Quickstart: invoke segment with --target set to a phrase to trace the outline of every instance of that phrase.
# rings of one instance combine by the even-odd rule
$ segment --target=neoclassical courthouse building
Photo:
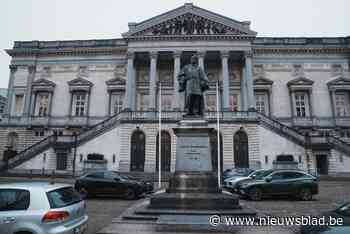
[[[11,57],[7,112],[0,126],[0,154],[5,160],[3,166],[11,170],[55,170],[62,173],[93,168],[105,168],[127,172],[156,172],[158,168],[158,108],[160,99],[162,108],[161,163],[163,171],[175,171],[176,137],[172,130],[182,118],[184,111],[184,96],[178,92],[177,75],[183,65],[188,64],[192,54],[197,54],[209,80],[210,88],[206,93],[204,118],[216,129],[216,112],[218,108],[220,121],[221,154],[223,169],[234,167],[271,168],[277,155],[292,155],[299,168],[323,174],[337,175],[350,172],[350,89],[349,69],[350,55],[350,37],[318,38],[292,37],[283,38],[259,37],[250,27],[250,21],[237,21],[188,3],[173,10],[138,23],[129,23],[129,30],[118,39],[59,41],[16,41],[13,48],[6,51]],[[217,134],[213,134],[210,139],[214,168],[217,163]],[[219,87],[220,106],[216,106],[216,83]]]

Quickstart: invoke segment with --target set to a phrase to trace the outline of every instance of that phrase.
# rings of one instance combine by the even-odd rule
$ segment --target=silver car
[[[86,206],[80,195],[74,189],[71,185],[64,184],[36,182],[30,182],[26,183],[22,183],[0,184],[0,234],[83,234],[87,229],[88,217],[86,213]]]

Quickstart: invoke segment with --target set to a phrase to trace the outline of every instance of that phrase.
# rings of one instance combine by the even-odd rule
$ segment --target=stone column
[[[154,51],[153,51],[151,52],[150,53],[150,69],[149,80],[150,78],[149,87],[149,109],[154,111],[155,109],[156,111],[156,98],[157,84],[156,86],[157,78],[157,59],[158,53]]]
[[[198,62],[199,68],[200,66],[203,70],[205,69],[204,66],[204,60],[206,52],[204,51],[198,51],[197,54],[198,58]]]
[[[241,106],[240,110],[243,111],[247,111],[247,96],[246,79],[246,75],[245,68],[243,65],[242,70],[242,75],[240,83],[240,94],[241,102]]]
[[[11,114],[12,110],[13,95],[14,91],[14,82],[15,76],[14,76],[17,70],[17,65],[11,65],[9,66],[10,70],[10,73],[8,89],[7,98],[7,103],[6,112],[5,112],[8,117],[10,117],[12,113]]]
[[[248,101],[248,111],[253,111],[255,110],[255,106],[254,87],[253,82],[252,63],[252,52],[250,51],[246,51],[245,54],[245,70],[247,91]]]
[[[227,51],[221,51],[222,74],[223,86],[223,110],[229,110],[230,108],[229,97],[230,93],[229,84],[229,75],[228,64],[229,52]]]
[[[180,71],[181,67],[181,60],[180,62],[181,56],[181,51],[175,51],[173,52],[174,64],[174,78],[173,76],[174,82],[174,101],[173,106],[174,110],[179,111],[180,109],[180,104],[181,100],[180,98],[182,95],[178,92],[179,86],[177,77]]]
[[[335,107],[336,101],[336,95],[335,90],[332,89],[331,91],[330,89],[331,103],[332,114],[334,119],[336,118],[336,105]]]
[[[30,117],[31,113],[31,103],[32,89],[31,91],[32,86],[32,82],[33,82],[36,70],[36,67],[32,65],[28,67],[28,71],[27,84],[25,96],[24,109],[23,116],[26,117]]]
[[[128,52],[127,57],[127,74],[126,89],[124,105],[124,109],[130,111],[134,109],[135,91],[135,86],[136,84],[134,74],[135,76],[134,69],[134,52]]]

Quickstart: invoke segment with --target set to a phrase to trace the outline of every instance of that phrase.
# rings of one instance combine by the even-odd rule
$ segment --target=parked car
[[[223,180],[225,180],[229,178],[236,177],[246,177],[255,170],[248,168],[229,168],[231,169],[226,169],[223,173]]]
[[[318,182],[317,178],[307,173],[300,170],[271,170],[264,173],[264,175],[257,178],[240,183],[237,186],[237,191],[240,195],[245,196],[253,200],[260,200],[265,197],[286,195],[290,196],[294,196],[302,200],[312,200],[313,195],[318,193]]]
[[[67,233],[82,234],[87,230],[88,219],[85,202],[80,195],[71,185],[61,184],[54,184],[38,182],[30,182],[26,183],[0,184],[0,234],[45,234],[49,233],[62,234],[69,234]]]
[[[237,192],[237,184],[251,180],[255,179],[260,178],[271,171],[272,170],[261,169],[259,170],[254,171],[247,176],[245,177],[233,177],[227,178],[224,182],[224,188],[225,188],[231,192]]]
[[[325,212],[321,214],[321,217],[326,217],[327,220],[329,217],[336,218],[341,218],[343,222],[341,226],[313,226],[315,225],[307,226],[302,226],[300,232],[302,234],[349,234],[350,232],[350,202],[342,205],[336,209],[331,211]]]
[[[110,196],[123,197],[127,199],[133,199],[137,198],[143,194],[153,191],[153,184],[150,182],[143,182],[129,176],[126,176],[114,171],[98,171],[85,174],[76,180],[75,185],[76,190],[89,197],[94,196]]]

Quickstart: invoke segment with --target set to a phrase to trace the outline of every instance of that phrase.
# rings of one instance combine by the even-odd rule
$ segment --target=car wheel
[[[310,189],[308,188],[301,188],[301,190],[299,192],[299,196],[300,200],[304,201],[308,201],[312,200],[312,193]]]
[[[261,189],[257,188],[251,188],[248,193],[249,198],[254,201],[260,201],[262,197],[262,193]]]
[[[129,190],[127,190],[125,198],[129,200],[132,200],[136,198],[136,194],[134,190],[130,188],[127,189]]]

